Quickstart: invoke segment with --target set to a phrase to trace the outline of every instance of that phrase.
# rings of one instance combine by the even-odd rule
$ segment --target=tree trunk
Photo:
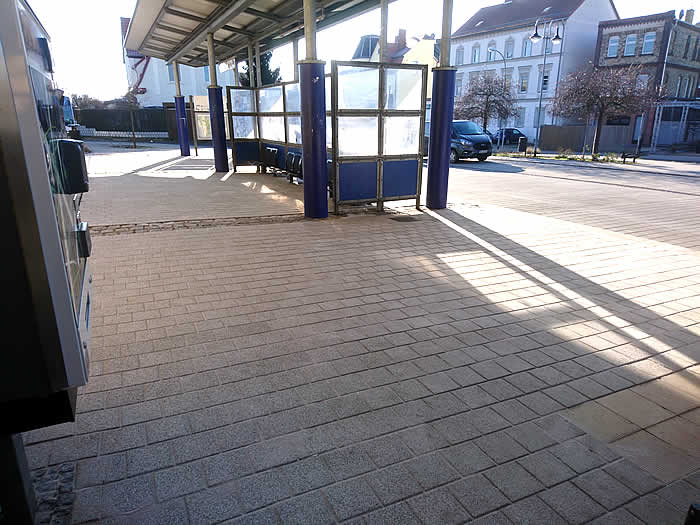
[[[604,112],[602,108],[598,113],[596,121],[596,125],[592,149],[592,155],[598,153],[602,127]]]

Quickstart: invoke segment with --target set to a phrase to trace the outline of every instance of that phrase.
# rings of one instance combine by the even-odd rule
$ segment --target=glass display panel
[[[207,114],[201,113],[196,114],[197,137],[200,139],[211,139],[211,127],[210,116]]]
[[[41,128],[48,174],[54,202],[54,207],[62,248],[65,267],[73,303],[74,313],[79,311],[81,295],[83,260],[78,256],[77,236],[75,232],[77,225],[77,213],[76,196],[67,193],[64,186],[67,176],[64,171],[58,140],[66,137],[61,90],[56,89],[50,77],[47,73],[30,66],[30,76],[34,94],[38,107],[38,118]]]
[[[280,116],[262,116],[260,120],[261,130],[261,138],[263,139],[281,142],[285,141],[284,121],[284,117]]]
[[[240,89],[231,89],[231,97],[233,109],[233,112],[245,112],[250,113],[254,112],[254,96],[253,91]]]
[[[286,99],[286,112],[301,112],[300,99],[299,83],[285,85]]]
[[[256,117],[252,116],[233,116],[234,136],[235,139],[253,139],[257,138],[256,127]]]
[[[340,156],[376,156],[378,153],[378,121],[377,117],[351,117],[338,117],[338,147]]]
[[[288,132],[288,140],[290,143],[301,144],[302,142],[301,117],[291,116],[287,118]]]
[[[203,139],[207,140],[212,138],[211,124],[210,115],[207,113],[195,113],[195,119],[197,135],[198,139]],[[229,139],[229,126],[228,119],[225,117],[224,122],[226,138]]]
[[[379,78],[379,70],[375,68],[367,68],[347,66],[338,66],[338,109],[378,109]]]
[[[400,69],[392,69],[390,68],[385,70],[385,108],[395,110],[421,110],[422,81],[422,70]]]
[[[333,145],[333,134],[332,119],[330,116],[326,116],[326,145],[327,149],[332,149]]]
[[[420,117],[391,116],[384,119],[384,155],[394,155],[419,154],[419,141]]]
[[[263,88],[259,90],[259,104],[261,113],[268,112],[284,112],[282,93],[282,86],[274,86],[276,87]]]

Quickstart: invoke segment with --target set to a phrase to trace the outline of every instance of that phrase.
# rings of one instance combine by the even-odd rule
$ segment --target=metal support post
[[[316,50],[316,4],[315,0],[303,0],[304,30],[305,36],[306,56],[306,60],[316,60],[317,55]]]
[[[656,108],[652,130],[652,134],[650,148],[650,152],[655,153],[656,152],[658,140],[658,135],[663,115],[663,106],[659,105]]]
[[[179,73],[179,64],[174,61],[173,68],[176,92],[175,101],[176,125],[181,156],[190,156],[190,150],[184,96],[182,97]]]
[[[248,53],[248,67],[249,83],[249,87],[256,87],[255,82],[254,74],[253,73],[254,67],[253,52],[253,48],[252,41],[248,41],[247,49]]]
[[[453,6],[453,0],[443,0],[442,38],[440,44],[440,68],[450,67],[450,46],[451,30]]]
[[[378,58],[380,63],[386,62],[387,47],[387,43],[388,35],[387,37],[388,19],[388,0],[381,0],[380,9],[380,29],[379,52]]]
[[[551,35],[548,37],[547,26],[545,22],[543,25],[543,36],[542,41],[544,49],[543,52],[543,60],[541,80],[539,84],[539,97],[537,119],[536,137],[533,152],[533,157],[537,157],[537,150],[539,145],[541,128],[542,114],[541,116],[544,90],[544,80],[546,72],[546,63],[548,47],[547,43],[549,38],[551,40]],[[550,34],[553,21],[549,21],[549,32]]]
[[[293,78],[295,82],[299,80],[298,57],[298,40],[294,38],[293,43],[293,58],[294,70],[294,74]]]
[[[195,155],[198,156],[198,145],[197,136],[196,119],[196,115],[195,108],[192,95],[190,94],[189,99],[191,119],[191,123],[193,135],[193,140],[195,152]]]
[[[328,218],[328,184],[326,142],[325,62],[316,59],[316,33],[315,0],[304,0],[304,24],[306,48],[306,60],[299,62],[301,106],[302,140],[304,183],[304,208],[305,216],[311,218]]]
[[[679,122],[679,125],[676,142],[681,144],[685,138],[685,129],[687,125],[687,119],[689,108],[688,106],[683,106],[681,110],[681,118]]]
[[[443,13],[442,36],[440,46],[440,68],[433,68],[433,83],[428,170],[427,193],[427,206],[432,209],[442,209],[446,208],[449,173],[449,158],[451,141],[455,86],[456,68],[449,67],[450,61],[450,47],[452,8],[452,0],[443,0]]]
[[[260,52],[260,44],[261,43],[257,42],[255,48],[256,75],[256,87],[262,87],[263,83],[262,82],[262,72]]]
[[[236,86],[240,86],[239,68],[238,70],[239,65],[237,58],[234,58],[234,85]]]
[[[226,138],[223,105],[222,88],[217,85],[216,70],[216,63],[214,51],[213,33],[208,33],[207,37],[209,68],[211,84],[208,88],[209,107],[210,115],[212,139],[212,143],[214,151],[215,169],[218,172],[228,172],[229,168],[226,144]]]
[[[36,507],[36,501],[23,442],[20,434],[4,435],[0,436],[0,481],[0,501],[1,517],[9,524],[30,525],[34,524],[34,515]]]

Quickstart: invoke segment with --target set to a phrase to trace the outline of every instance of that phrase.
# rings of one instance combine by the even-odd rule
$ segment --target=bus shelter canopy
[[[218,63],[234,58],[248,59],[248,44],[259,44],[261,54],[304,36],[303,11],[303,0],[138,0],[124,43],[125,47],[149,56],[196,67],[208,65],[206,34],[212,33],[214,37],[214,52]],[[381,0],[316,0],[317,29],[323,29],[378,7]]]

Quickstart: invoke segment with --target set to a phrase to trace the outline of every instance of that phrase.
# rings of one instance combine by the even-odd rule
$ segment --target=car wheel
[[[450,163],[455,163],[458,161],[458,157],[457,152],[455,149],[451,149],[449,159]]]
[[[477,158],[479,162],[484,162],[488,157],[488,155],[478,155]]]

